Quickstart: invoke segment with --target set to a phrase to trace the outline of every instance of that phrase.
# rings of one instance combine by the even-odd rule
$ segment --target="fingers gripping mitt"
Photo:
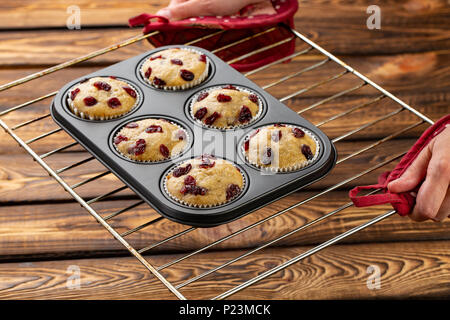
[[[414,161],[420,153],[431,141],[434,138],[450,124],[450,115],[447,115],[438,121],[432,126],[427,129],[419,139],[391,172],[386,172],[380,175],[378,179],[378,184],[366,186],[360,186],[356,187],[349,192],[349,196],[356,207],[365,207],[390,203],[400,216],[405,216],[411,213],[415,205],[416,199],[410,192],[396,193],[390,192],[387,187],[389,183],[401,177],[402,175]],[[358,193],[363,190],[370,190],[373,189],[382,189],[383,193],[379,194],[363,196],[358,196]],[[418,191],[418,187],[413,191]]]

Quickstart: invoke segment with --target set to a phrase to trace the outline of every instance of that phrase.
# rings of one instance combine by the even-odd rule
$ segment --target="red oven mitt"
[[[264,31],[273,27],[278,27],[274,30],[215,53],[225,62],[255,50],[283,40],[292,37],[292,33],[286,28],[277,26],[282,23],[294,27],[294,15],[298,8],[297,0],[272,0],[272,4],[277,13],[269,15],[245,16],[240,15],[250,10],[249,6],[232,16],[204,16],[190,18],[178,21],[170,21],[164,17],[145,13],[129,19],[130,27],[144,25],[143,33],[147,34],[154,31],[159,31],[159,33],[147,39],[156,47],[174,44],[183,44],[216,32],[220,29],[224,30],[233,29],[235,32],[227,32],[219,34],[195,43],[195,45],[211,51],[215,49]],[[239,60],[230,65],[239,71],[249,71],[292,54],[295,49],[295,36],[292,40],[272,48]]]
[[[444,130],[446,126],[450,125],[450,115],[447,115],[425,131],[419,139],[402,159],[393,171],[381,174],[378,180],[378,184],[367,186],[359,186],[353,189],[348,194],[356,207],[364,207],[390,203],[400,216],[405,216],[411,213],[415,205],[416,198],[409,193],[411,192],[397,193],[391,193],[387,188],[387,186],[390,182],[399,178],[413,162],[419,154],[435,136]],[[363,190],[378,189],[379,187],[385,193],[381,194],[362,196],[357,196],[360,191]],[[413,191],[417,192],[420,186]]]

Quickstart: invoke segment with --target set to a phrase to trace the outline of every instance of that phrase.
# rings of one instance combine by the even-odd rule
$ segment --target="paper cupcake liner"
[[[136,100],[133,106],[127,111],[123,113],[117,115],[105,116],[97,116],[89,115],[85,113],[78,110],[78,108],[74,107],[72,104],[73,100],[70,98],[70,93],[74,88],[80,84],[81,83],[78,83],[71,87],[67,92],[67,98],[66,102],[69,109],[73,114],[80,118],[88,120],[99,120],[101,121],[115,119],[119,118],[133,111],[139,104],[141,100],[141,97],[139,92],[134,85],[130,84],[129,82],[125,80],[119,79],[119,80],[124,82],[136,92]]]
[[[181,130],[185,133],[186,139],[185,147],[178,153],[170,156],[166,158],[159,160],[143,160],[133,159],[128,156],[120,151],[114,143],[115,138],[119,135],[120,131],[124,128],[126,124],[120,128],[114,136],[112,140],[112,143],[116,151],[122,156],[131,161],[138,163],[158,163],[167,161],[178,157],[182,154],[183,154],[186,149],[186,147],[190,145],[190,136],[186,130],[178,124],[176,123],[163,118],[154,118],[148,117],[150,118],[145,118],[139,119],[135,121],[129,121],[128,123],[132,122],[136,122],[142,120],[151,119],[160,120],[164,120],[174,125],[180,130]]]
[[[139,72],[142,78],[146,83],[155,88],[161,89],[169,91],[184,90],[194,87],[200,84],[208,77],[209,73],[210,65],[210,61],[209,57],[206,55],[206,66],[205,71],[201,74],[199,78],[193,81],[185,83],[185,84],[177,86],[158,86],[149,81],[149,79],[144,76],[145,72],[143,69],[143,67],[147,59],[143,62],[139,70]],[[185,50],[193,52],[202,55],[204,55],[204,53],[194,49],[188,48],[184,48],[183,46],[182,50]],[[158,53],[156,52],[151,55]]]
[[[192,208],[199,208],[204,209],[209,208],[213,208],[227,204],[229,204],[234,201],[241,196],[245,189],[247,184],[247,180],[245,175],[243,173],[240,168],[239,168],[233,163],[227,160],[229,162],[236,168],[239,169],[239,173],[240,173],[243,179],[243,185],[241,189],[241,192],[232,198],[223,202],[212,205],[200,204],[195,204],[189,203],[183,200],[179,199],[170,193],[167,187],[167,176],[171,173],[177,168],[182,165],[187,161],[185,160],[180,162],[173,166],[170,170],[165,173],[163,180],[163,188],[168,197],[179,204]]]
[[[191,99],[189,103],[189,113],[193,120],[197,123],[202,125],[203,127],[208,128],[223,130],[232,130],[249,126],[261,117],[263,111],[264,105],[260,95],[256,92],[241,86],[232,84],[240,91],[245,92],[249,94],[254,94],[258,99],[258,104],[259,108],[257,114],[248,122],[242,124],[232,125],[225,127],[220,127],[212,125],[206,125],[203,121],[199,120],[194,117],[193,107],[196,102],[197,98],[203,93],[212,91],[218,89],[222,89],[225,85],[210,87],[200,91],[195,94]]]
[[[312,138],[315,143],[316,149],[315,155],[314,155],[313,159],[305,161],[302,163],[297,164],[293,166],[287,167],[270,167],[263,166],[257,163],[250,160],[244,148],[245,141],[247,141],[251,135],[256,129],[251,132],[247,135],[246,135],[240,148],[243,155],[247,163],[248,163],[261,170],[276,173],[294,172],[309,166],[313,164],[318,158],[321,152],[320,148],[320,144],[318,139],[312,132],[305,128],[300,126],[296,126],[287,124],[283,124],[287,127],[294,128],[298,128],[302,130],[305,134]],[[272,125],[267,125],[258,129],[263,129]]]

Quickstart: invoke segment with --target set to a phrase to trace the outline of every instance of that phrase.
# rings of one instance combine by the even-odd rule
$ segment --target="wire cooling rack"
[[[393,129],[386,136],[376,137],[375,141],[367,139],[367,144],[338,156],[337,168],[344,162],[364,155],[420,126],[434,124],[431,120],[316,44],[299,32],[284,25],[280,25],[228,44],[211,52],[216,53],[280,28],[290,29],[290,36],[283,40],[257,49],[226,62],[233,63],[296,39],[296,52],[286,57],[244,74],[250,78],[255,75],[269,83],[259,84],[289,106],[298,109],[298,113],[307,118],[309,113],[326,114],[324,118],[314,124],[319,127],[325,127],[338,119],[351,123],[356,122],[356,127],[344,128],[331,139],[337,147],[340,142],[349,141],[359,135],[371,139],[371,129],[382,122],[390,121],[389,127]],[[168,279],[161,271],[209,249],[213,249],[222,243],[270,221],[333,191],[343,189],[346,185],[394,162],[402,157],[407,151],[380,156],[376,164],[325,188],[313,189],[312,195],[306,198],[235,231],[230,231],[224,236],[162,265],[156,266],[148,262],[148,255],[154,249],[195,231],[199,228],[189,227],[166,238],[139,248],[130,244],[126,237],[145,228],[157,227],[156,223],[164,218],[158,217],[136,227],[120,233],[109,223],[126,212],[133,215],[133,209],[146,203],[140,200],[126,207],[106,215],[99,213],[91,206],[128,188],[123,186],[88,200],[80,196],[75,189],[94,182],[110,174],[108,170],[72,185],[65,181],[61,174],[88,163],[96,161],[92,156],[80,161],[68,164],[60,168],[52,168],[46,160],[78,145],[75,141],[38,155],[31,145],[63,130],[59,128],[38,135],[30,139],[24,139],[19,136],[20,129],[32,124],[52,120],[49,112],[9,127],[4,118],[12,113],[24,110],[39,102],[53,97],[58,92],[50,92],[34,99],[0,112],[0,126],[39,164],[85,209],[179,299],[187,299],[181,291],[187,286],[208,276],[214,278],[215,273],[258,252],[335,215],[353,206],[350,202],[324,213],[319,217],[304,224],[292,227],[289,231],[253,248],[226,262],[197,274],[189,279]],[[270,266],[253,278],[235,282],[234,286],[226,291],[209,298],[224,299],[282,270],[351,235],[395,214],[394,209],[381,213],[374,218],[279,264]],[[146,35],[140,35],[119,43],[0,86],[0,92],[7,90],[96,57],[143,40],[158,33],[157,31]],[[339,98],[344,98],[358,93],[361,98],[352,106],[341,110],[337,107],[332,107],[335,111],[330,118],[330,112],[319,112],[320,108],[328,107]],[[361,123],[355,121],[355,117],[361,120],[357,113],[370,108],[378,112],[377,116]],[[208,36],[191,41],[186,45],[195,45],[203,40],[233,31],[218,30]],[[399,127],[396,123],[396,116],[405,112],[409,113],[410,122]],[[312,103],[308,94],[315,91],[327,95]],[[312,72],[323,76],[323,80],[310,82]],[[279,76],[274,80],[267,76],[265,72],[275,70]],[[290,92],[279,97],[275,92]],[[228,230],[226,224],[222,230]]]

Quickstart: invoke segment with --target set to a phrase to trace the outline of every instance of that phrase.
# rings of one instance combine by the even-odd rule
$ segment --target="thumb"
[[[168,7],[162,9],[157,12],[157,14],[165,17],[171,20],[179,20],[190,17],[202,15],[209,15],[209,8],[205,4],[204,0],[191,0],[172,5],[172,4]]]
[[[387,187],[389,191],[396,193],[406,192],[414,189],[425,177],[427,172],[427,168],[430,161],[432,155],[430,146],[431,142],[427,147],[422,150],[418,156],[400,178],[389,183]]]

